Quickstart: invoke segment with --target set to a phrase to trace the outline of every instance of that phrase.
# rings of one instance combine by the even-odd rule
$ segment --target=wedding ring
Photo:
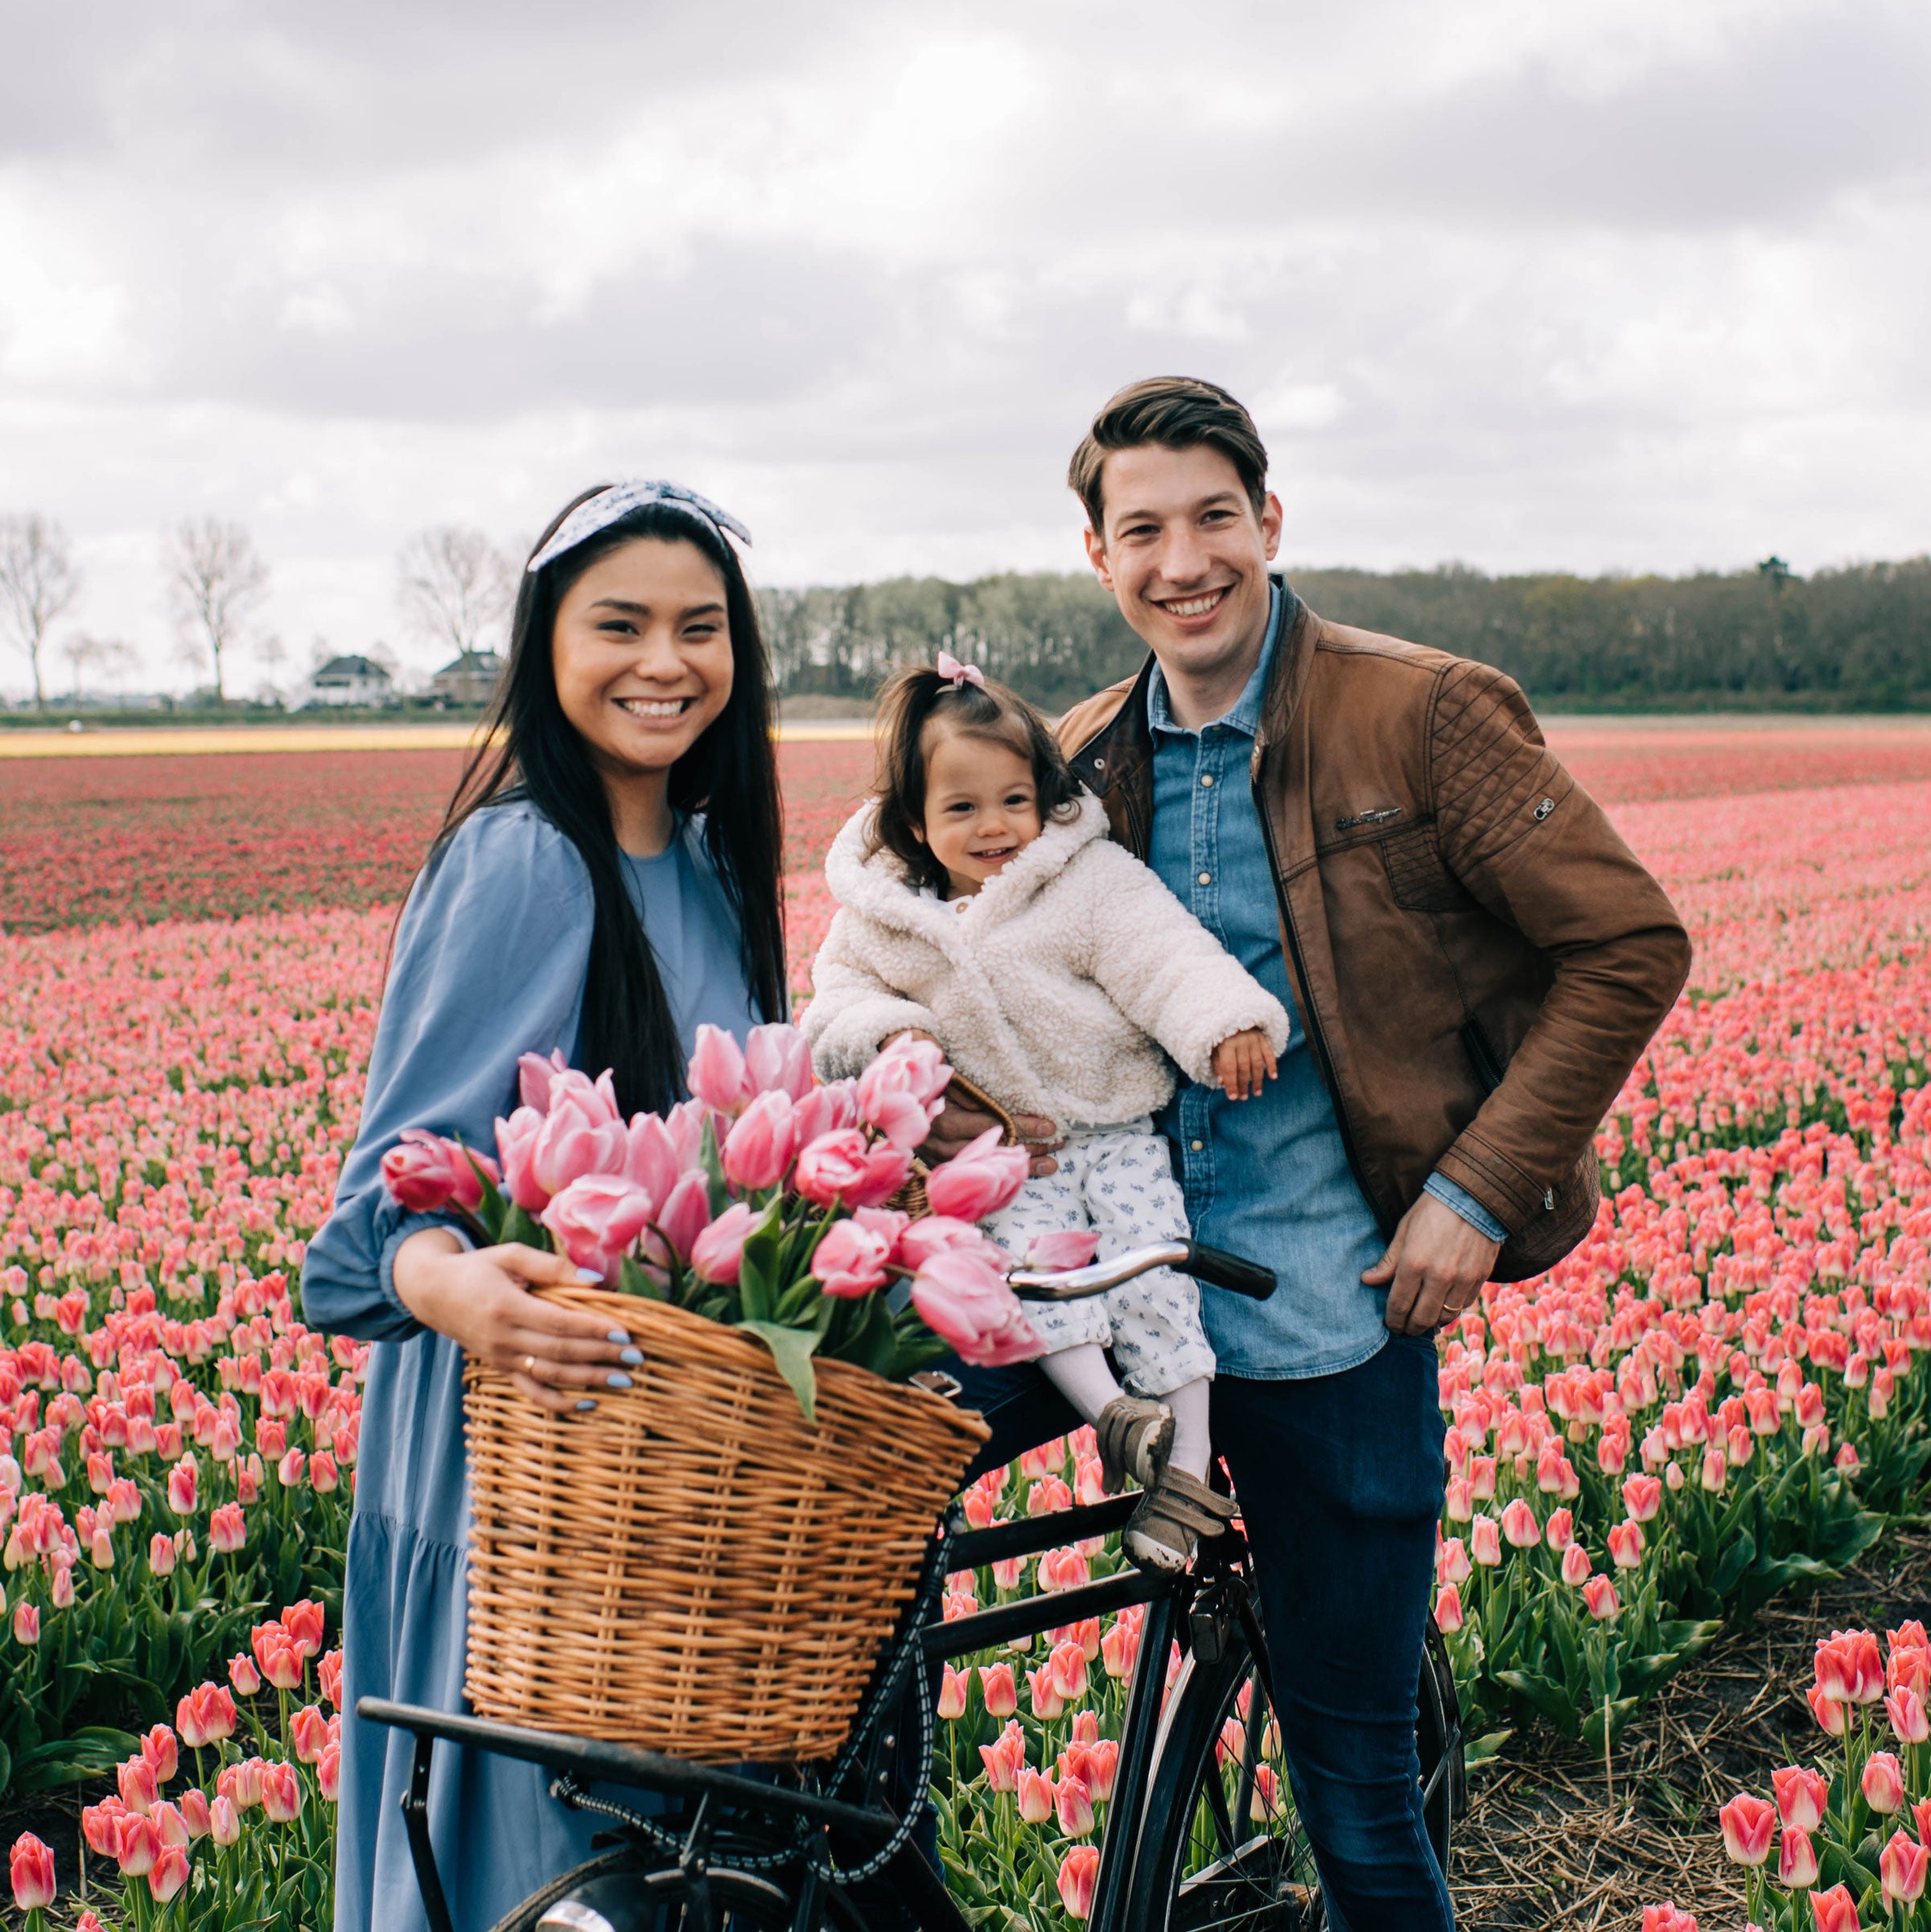
[[[534,1380],[536,1366],[536,1359],[533,1354],[525,1356],[523,1366],[525,1374]]]

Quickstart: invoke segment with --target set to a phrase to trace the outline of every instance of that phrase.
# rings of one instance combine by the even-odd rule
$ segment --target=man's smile
[[[1211,591],[1195,594],[1183,599],[1151,599],[1170,617],[1183,620],[1196,620],[1211,615],[1225,600],[1233,587],[1225,586]]]

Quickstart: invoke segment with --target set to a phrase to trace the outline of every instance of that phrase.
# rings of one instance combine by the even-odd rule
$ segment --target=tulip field
[[[0,1773],[16,1906],[37,1925],[317,1927],[327,1922],[341,1576],[367,1352],[303,1323],[299,1272],[354,1127],[393,915],[456,765],[441,752],[0,760]],[[1690,987],[1600,1131],[1605,1201],[1593,1234],[1546,1278],[1490,1290],[1440,1341],[1449,1464],[1435,1604],[1481,1750],[1529,1726],[1550,1726],[1612,1757],[1646,1699],[1730,1621],[1851,1561],[1922,1505],[1931,1427],[1931,732],[1910,727],[1741,730],[1558,725],[1550,735],[1684,908],[1698,949]],[[1750,1921],[1761,1928],[1931,1924],[1931,1642],[1910,1626],[1842,1634],[1819,1651],[1810,1706],[1788,1712],[1790,1753],[1708,1823],[1747,1876]],[[1085,1916],[1130,1673],[1141,1660],[1134,1612],[946,1673],[937,1764],[941,1846],[957,1896],[982,1923],[1071,1929]],[[864,746],[785,745],[795,986],[830,916],[816,862],[865,781]],[[1097,1464],[1084,1431],[985,1479],[966,1498],[975,1524],[1056,1510],[1094,1491]],[[1113,1547],[1061,1548],[955,1581],[955,1612],[1116,1567]],[[1685,1932],[1688,1914],[1637,1898],[1603,1923]],[[75,1787],[87,1805],[77,1830],[51,1795]],[[1286,1778],[1271,1733],[1256,1787]]]

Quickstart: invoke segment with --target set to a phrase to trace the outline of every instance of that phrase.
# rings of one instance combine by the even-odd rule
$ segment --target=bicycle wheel
[[[1242,1632],[1229,1630],[1221,1658],[1211,1665],[1189,1656],[1168,1699],[1131,1886],[1127,1923],[1166,1932],[1315,1932],[1326,1923],[1311,1850],[1290,1794],[1278,1725],[1260,1670]],[[1417,1736],[1425,1813],[1431,1847],[1446,1870],[1451,1825],[1461,1799],[1460,1714],[1444,1651],[1431,1626],[1420,1683]]]
[[[609,1852],[562,1876],[500,1919],[492,1932],[680,1932],[693,1923],[690,1881],[677,1867],[653,1868],[640,1852],[628,1848]],[[709,1909],[703,1920],[715,1932],[793,1932],[796,1902],[789,1889],[765,1877],[719,1869],[708,1876]],[[846,1901],[827,1898],[815,1923],[830,1932],[861,1932],[861,1922]]]

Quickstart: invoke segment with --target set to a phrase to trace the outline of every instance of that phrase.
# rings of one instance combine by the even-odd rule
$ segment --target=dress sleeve
[[[301,1287],[306,1319],[318,1328],[371,1340],[406,1340],[419,1329],[395,1293],[392,1273],[394,1251],[408,1235],[442,1220],[402,1210],[384,1189],[379,1164],[406,1127],[422,1128],[486,1150],[493,1145],[493,1121],[513,1105],[519,1055],[574,1048],[595,910],[587,873],[573,846],[528,805],[488,807],[471,818],[417,883],[399,922],[368,1070],[358,1137],[344,1164],[331,1214],[307,1246]]]

